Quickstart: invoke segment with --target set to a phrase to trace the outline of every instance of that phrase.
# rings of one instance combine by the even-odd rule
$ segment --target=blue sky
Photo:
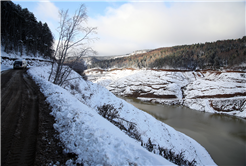
[[[138,0],[132,1],[99,1],[60,1],[45,0],[40,1],[12,1],[16,4],[20,4],[21,8],[28,8],[28,10],[34,13],[38,21],[47,22],[53,34],[57,37],[56,27],[58,26],[58,10],[64,9],[68,9],[71,14],[83,3],[87,6],[88,26],[98,27],[97,34],[98,39],[90,45],[101,55],[105,56],[110,55],[120,55],[130,53],[135,50],[144,49],[151,49],[170,46],[188,44],[201,43],[227,39],[234,39],[243,37],[245,34],[245,1],[216,1],[203,0],[200,2],[190,0],[185,2],[179,1],[174,2],[161,0],[140,2]]]

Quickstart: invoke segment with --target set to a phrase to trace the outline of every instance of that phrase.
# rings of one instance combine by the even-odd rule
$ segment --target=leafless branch
[[[59,38],[54,55],[55,58],[57,58],[57,64],[56,66],[52,64],[51,74],[50,72],[49,80],[51,79],[51,75],[54,74],[54,78],[53,83],[60,85],[63,84],[66,79],[67,79],[71,72],[72,71],[64,67],[64,63],[69,55],[70,53],[69,49],[73,51],[77,50],[79,55],[75,61],[74,60],[75,63],[83,56],[89,53],[90,52],[94,52],[93,49],[88,46],[88,42],[92,39],[91,35],[96,32],[97,27],[86,27],[84,26],[87,21],[86,7],[82,4],[72,17],[71,18],[68,14],[68,10],[64,11],[60,11],[60,15],[59,28],[58,26],[59,32]]]

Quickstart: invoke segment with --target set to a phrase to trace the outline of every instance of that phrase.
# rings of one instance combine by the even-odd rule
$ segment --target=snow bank
[[[191,82],[185,89],[184,94],[186,96],[184,100],[183,105],[187,106],[190,108],[202,111],[214,113],[221,113],[241,117],[246,118],[246,111],[245,107],[246,99],[246,73],[240,72],[228,72],[203,72],[204,76],[201,78],[198,77],[195,81]]]
[[[108,70],[98,69],[89,69],[85,71],[85,74],[88,74],[89,72],[88,78],[89,76],[89,80],[93,81],[93,82],[98,84],[104,87],[106,87],[111,83],[123,77],[127,77],[128,76],[139,72],[139,70],[135,70],[121,69],[116,70],[112,69],[111,70],[109,69],[110,72],[106,71]]]
[[[171,165],[171,163],[165,159],[159,156],[149,152],[142,147],[139,142],[129,137],[123,132],[103,118],[97,113],[96,108],[106,104],[112,104],[119,112],[120,117],[136,124],[137,129],[141,135],[141,139],[146,143],[150,137],[153,144],[159,145],[164,148],[171,149],[177,154],[184,152],[185,159],[191,161],[195,159],[198,165],[216,165],[206,150],[193,139],[175,130],[171,127],[157,120],[153,117],[129,104],[123,100],[118,98],[106,89],[89,81],[85,81],[82,79],[72,80],[62,88],[47,81],[48,75],[50,67],[38,67],[29,69],[28,72],[41,87],[42,92],[44,93],[52,107],[52,115],[54,115],[56,120],[54,127],[59,131],[61,140],[65,145],[67,152],[72,152],[78,154],[78,158],[77,162],[84,162],[91,165],[99,164],[120,165],[128,165],[132,164],[147,165]],[[77,73],[72,73],[71,77],[78,77]]]
[[[221,73],[217,72],[204,72],[204,77],[196,79],[196,80],[192,82],[186,87],[185,94],[188,98],[192,98],[204,96],[211,96],[220,94],[221,95],[231,94],[242,93],[246,92],[246,73],[230,72],[225,72]]]
[[[24,54],[21,56],[18,54],[12,53],[8,53],[4,52],[1,48],[1,71],[12,69],[13,69],[13,64],[16,59],[24,59],[26,60],[28,65],[27,67],[33,67],[42,66],[46,66],[50,64],[51,60],[49,58],[47,59],[43,58],[43,57],[38,55],[35,57]]]
[[[105,71],[102,73],[94,73],[92,69],[87,71],[88,79],[105,87],[115,94],[123,96],[134,96],[141,100],[165,104],[177,104],[184,105],[192,109],[214,113],[221,113],[246,118],[246,111],[245,107],[246,99],[246,72],[230,72],[225,71],[221,72],[213,71],[202,71],[198,72],[190,71],[170,71],[138,70],[134,70],[134,73],[130,70],[110,71]],[[239,106],[237,100],[239,99],[241,101]]]
[[[46,80],[36,75],[39,74],[45,75],[40,68],[34,68],[27,71],[41,87],[41,91],[47,97],[46,101],[52,106],[52,114],[55,118],[56,122],[54,125],[55,129],[60,133],[59,137],[66,147],[66,152],[74,153],[78,154],[77,163],[83,162],[90,165],[95,165],[99,164],[106,165],[128,165],[133,164],[146,165],[174,165],[162,157],[149,152],[145,149],[136,141],[128,136],[101,116],[93,109],[82,103],[76,98],[64,89],[51,83]]]
[[[9,70],[13,68],[12,66],[6,65],[1,65],[1,71]]]

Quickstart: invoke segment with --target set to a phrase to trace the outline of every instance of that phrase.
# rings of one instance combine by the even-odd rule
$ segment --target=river
[[[142,102],[139,100],[132,98],[126,98],[120,97],[136,107],[150,114],[159,120],[171,126],[177,130],[189,136],[194,139],[202,145],[209,153],[215,162],[219,165],[226,165],[237,166],[241,165],[246,166],[246,120],[238,118],[232,116],[216,114],[207,113],[194,110],[181,106],[172,106]]]

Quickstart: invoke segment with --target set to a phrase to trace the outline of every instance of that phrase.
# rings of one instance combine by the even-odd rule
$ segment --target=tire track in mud
[[[1,74],[1,114],[2,112],[1,119],[1,166],[8,165],[33,165],[35,158],[37,138],[38,128],[38,114],[39,110],[38,101],[38,88],[34,82],[28,77],[25,70],[10,70]]]

